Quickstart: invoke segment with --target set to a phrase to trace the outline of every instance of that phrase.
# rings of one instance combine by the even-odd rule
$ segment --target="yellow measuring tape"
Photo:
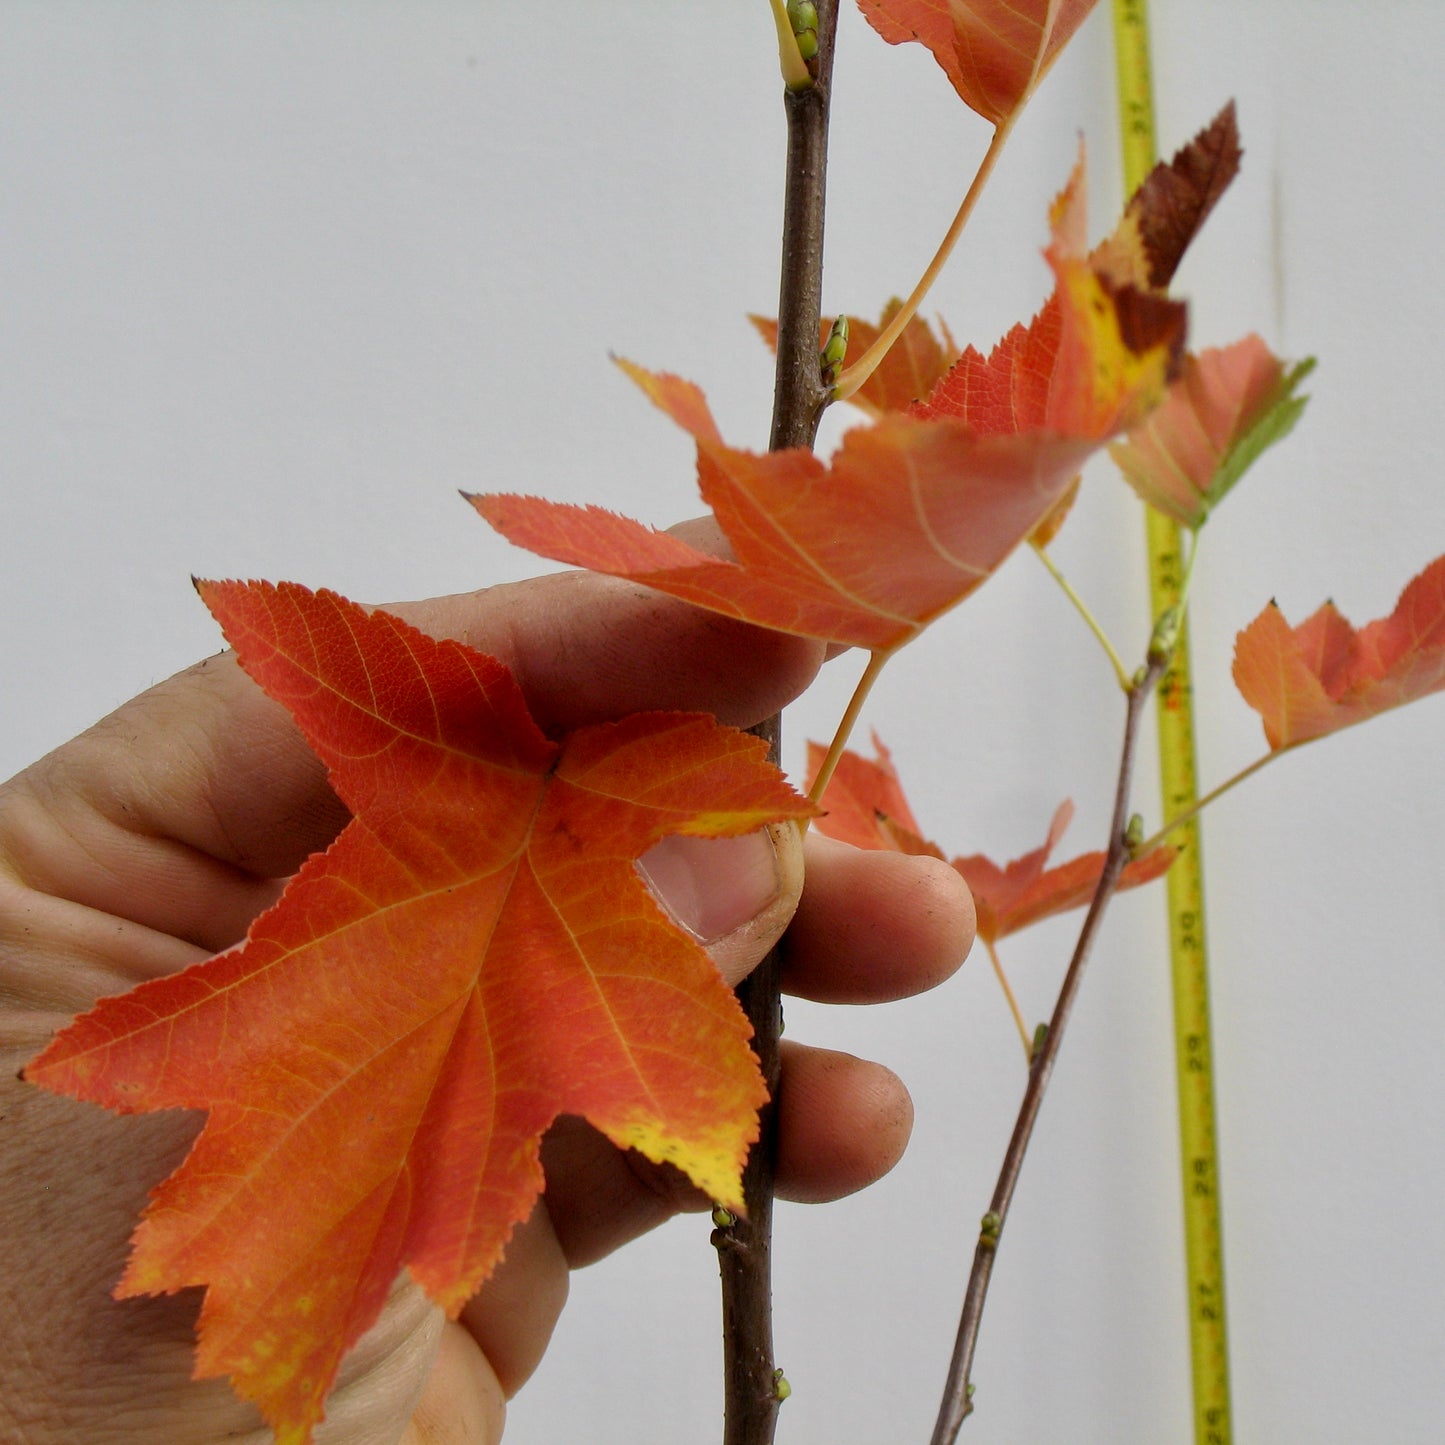
[[[1167,877],[1193,1395],[1196,1445],[1230,1445],[1232,1438],[1205,924],[1199,830],[1196,818],[1173,836],[1182,851]],[[1126,192],[1131,193],[1147,176],[1157,157],[1149,47],[1147,0],[1113,0],[1119,106]],[[1190,650],[1186,621],[1170,669],[1160,683],[1157,714],[1163,810],[1166,820],[1190,807],[1197,799]],[[1181,529],[1171,519],[1149,509],[1147,527],[1151,603],[1155,617],[1178,603],[1183,579]]]

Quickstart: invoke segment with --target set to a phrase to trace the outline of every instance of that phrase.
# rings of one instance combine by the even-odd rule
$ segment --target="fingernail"
[[[781,893],[781,877],[775,848],[767,830],[738,837],[705,838],[677,835],[667,837],[637,860],[636,867],[656,898],[677,924],[705,944],[732,933],[762,913]]]

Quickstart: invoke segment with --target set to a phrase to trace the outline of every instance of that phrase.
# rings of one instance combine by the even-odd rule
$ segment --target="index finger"
[[[769,632],[689,606],[625,581],[585,572],[566,572],[463,594],[388,608],[432,636],[453,638],[500,660],[512,671],[539,726],[551,735],[632,713],[657,709],[706,712],[733,726],[748,727],[777,711],[809,684],[822,658],[821,647],[803,640]],[[236,824],[252,821],[245,791],[228,795],[219,809]],[[286,873],[330,837],[306,839],[301,851],[280,859]],[[270,836],[268,819],[258,816],[248,834],[259,849]],[[217,788],[236,779],[220,758],[214,771]],[[212,850],[227,841],[212,835],[200,844]],[[295,732],[287,718],[283,725],[289,736]]]
[[[60,827],[30,850],[32,886],[108,912],[133,917],[137,871],[201,869],[208,890],[218,884],[215,868],[236,870],[250,880],[287,877],[308,855],[332,841],[347,816],[289,715],[246,678],[229,653],[206,661],[144,694],[30,771],[29,782],[46,790],[46,806],[63,814]],[[588,573],[563,573],[471,593],[389,608],[432,635],[454,637],[497,658],[513,670],[540,725],[552,733],[636,711],[661,708],[712,712],[725,722],[746,727],[775,711],[807,685],[822,657],[818,646],[701,611],[625,582]],[[108,826],[130,835],[125,867],[96,869],[97,830]]]

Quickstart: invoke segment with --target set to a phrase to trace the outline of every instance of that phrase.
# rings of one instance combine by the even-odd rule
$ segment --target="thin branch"
[[[788,134],[773,421],[770,444],[773,450],[812,445],[829,394],[822,382],[818,352],[820,321],[829,92],[837,17],[837,0],[817,0],[818,51],[812,66],[814,84],[783,92]],[[712,1235],[718,1251],[723,1304],[725,1424],[723,1445],[771,1445],[784,1388],[773,1357],[771,1290],[771,1230],[777,1133],[775,1103],[769,1102],[760,1113],[760,1137],[750,1153],[743,1179],[746,1218],[723,1218]],[[754,1030],[753,1042],[771,1098],[775,1100],[780,1070],[779,1039],[781,1031],[780,948],[775,948],[738,988],[738,998]],[[776,754],[781,720],[775,716],[759,728]]]
[[[958,1334],[931,1445],[952,1445],[972,1407],[971,1373],[981,1318],[994,1263],[1024,1159],[1092,948],[1108,905],[1131,854],[1125,834],[1140,722],[1148,696],[1168,662],[1166,656],[1153,657],[1129,692],[1109,842],[1104,866],[1043,1040],[1034,1057],[1026,1089],[988,1211],[982,1223],[963,1306]]]
[[[770,450],[812,446],[823,411],[832,399],[822,383],[819,352],[829,104],[838,0],[817,5],[819,46],[813,86],[784,93],[788,132],[774,399]]]
[[[909,297],[874,343],[855,363],[844,370],[833,389],[833,399],[841,401],[850,398],[866,383],[913,317],[945,265],[975,206],[1011,132],[1011,119],[997,126],[988,148],[949,228],[931,261]]]

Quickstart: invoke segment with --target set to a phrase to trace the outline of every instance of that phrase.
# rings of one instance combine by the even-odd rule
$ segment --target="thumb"
[[[729,984],[735,984],[757,965],[782,934],[797,907],[803,884],[803,851],[800,831],[794,823],[783,822],[740,837],[706,838],[676,835],[664,839],[640,858],[636,866],[656,899],[677,925],[703,945]]]

